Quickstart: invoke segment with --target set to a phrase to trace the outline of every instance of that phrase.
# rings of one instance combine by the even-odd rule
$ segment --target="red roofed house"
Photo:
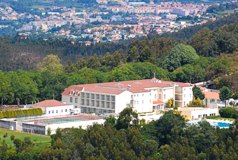
[[[66,88],[62,94],[62,101],[68,104],[71,104],[75,106],[75,108],[79,108],[81,113],[94,113],[98,114],[111,113],[120,113],[125,107],[130,106],[136,111],[140,113],[147,112],[151,112],[161,110],[163,110],[165,105],[170,98],[175,99],[175,105],[179,107],[184,107],[191,101],[193,97],[192,90],[192,84],[187,83],[164,81],[154,78],[153,79],[135,80],[128,81],[112,82],[92,84],[85,84],[69,86],[70,87]]]
[[[63,115],[67,115],[71,114],[74,108],[74,106],[72,105],[68,105],[62,102],[55,100],[46,100],[42,101],[32,105],[32,108],[41,108],[46,116],[52,116]]]
[[[219,91],[205,90],[203,92],[205,97],[203,101],[204,105],[209,108],[214,108],[223,106],[224,104],[221,103],[219,95]]]

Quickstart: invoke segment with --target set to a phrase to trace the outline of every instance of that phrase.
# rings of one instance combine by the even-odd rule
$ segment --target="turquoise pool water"
[[[221,121],[207,121],[209,122],[211,126],[222,128],[229,128],[230,125],[232,125],[232,123]],[[186,123],[189,125],[197,125],[198,123],[198,121],[190,121]]]
[[[222,128],[230,128],[228,127],[233,124],[230,123],[224,122],[209,122],[212,126]]]

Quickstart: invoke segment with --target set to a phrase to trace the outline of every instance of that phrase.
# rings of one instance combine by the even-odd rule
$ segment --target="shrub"
[[[13,118],[18,117],[31,116],[42,115],[43,113],[42,109],[40,108],[32,108],[34,109],[19,110],[12,110],[4,111],[0,112],[0,118]]]
[[[231,107],[225,107],[227,108],[223,108],[219,110],[220,116],[224,118],[238,118],[238,112],[235,108]]]
[[[15,137],[16,136],[12,135],[10,137],[11,141],[14,141]]]

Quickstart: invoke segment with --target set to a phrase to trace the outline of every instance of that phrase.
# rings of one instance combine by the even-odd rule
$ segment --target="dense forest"
[[[155,56],[153,64],[159,66],[159,60],[170,51],[170,50],[175,44],[180,43],[188,44],[195,48],[199,55],[210,56],[215,56],[224,53],[231,53],[237,51],[237,44],[236,39],[237,35],[236,26],[231,24],[238,24],[238,14],[234,14],[227,17],[222,18],[214,22],[209,22],[206,24],[187,28],[175,33],[167,33],[160,36],[153,33],[140,40],[123,41],[116,43],[101,43],[90,46],[86,46],[80,43],[80,42],[63,39],[54,39],[52,38],[47,40],[30,38],[25,39],[26,37],[19,35],[13,38],[0,38],[0,70],[7,71],[20,69],[29,70],[36,68],[36,64],[49,54],[57,54],[62,60],[63,65],[69,63],[67,62],[73,63],[85,57],[94,56],[101,57],[107,53],[111,54],[115,52],[121,52],[126,58],[133,47],[140,47],[141,52],[146,51]],[[204,44],[194,44],[200,41],[200,43],[204,40],[206,40]],[[203,50],[199,50],[204,46]],[[138,61],[143,62],[143,59]]]
[[[218,90],[222,86],[229,86],[235,96],[237,93],[237,78],[225,80],[219,78],[231,72],[231,68],[228,61],[224,58],[211,58],[199,57],[191,46],[180,44],[175,46],[163,63],[164,68],[155,65],[149,62],[143,62],[125,63],[123,60],[123,56],[119,53],[105,55],[100,61],[97,57],[92,57],[88,60],[82,61],[75,64],[64,66],[60,63],[60,59],[55,55],[48,55],[42,62],[37,64],[37,70],[33,71],[25,71],[21,70],[8,72],[0,72],[0,101],[2,105],[11,104],[27,104],[36,102],[40,100],[50,99],[54,98],[60,100],[62,91],[70,85],[89,83],[96,83],[112,81],[117,81],[139,79],[145,79],[153,78],[155,73],[156,78],[167,80],[187,82],[198,82],[212,79],[213,78],[218,80],[216,85]],[[177,56],[173,61],[165,61],[171,56]],[[189,54],[193,53],[196,57],[186,57],[185,53]],[[174,53],[180,53],[181,53],[177,55]],[[234,86],[231,82],[234,82]]]
[[[0,160],[6,160],[10,159],[19,160],[50,160],[54,159],[63,160],[105,160],[109,159],[118,160],[170,160],[174,159],[181,160],[234,160],[238,159],[238,123],[237,119],[229,129],[221,129],[213,127],[206,121],[201,122],[197,125],[187,126],[185,120],[180,114],[175,111],[166,112],[163,117],[156,121],[153,121],[147,124],[143,123],[143,121],[139,121],[137,113],[133,112],[131,108],[127,108],[122,111],[117,119],[110,117],[107,119],[104,125],[94,125],[85,130],[78,128],[71,128],[62,130],[58,129],[55,134],[51,136],[51,146],[35,150],[31,150],[35,144],[27,137],[23,140],[13,137],[12,140],[15,147],[10,147],[3,141],[0,145]]]
[[[79,47],[75,46],[69,41],[54,40],[50,41],[40,41],[23,40],[19,37],[13,41],[3,38],[0,42],[1,57],[0,62],[0,67],[3,71],[0,72],[0,101],[2,105],[7,104],[26,104],[35,102],[46,99],[60,99],[63,90],[70,85],[85,83],[92,83],[150,78],[155,74],[157,78],[166,80],[186,82],[194,83],[204,81],[208,81],[212,82],[212,88],[218,89],[225,85],[232,90],[232,95],[237,95],[238,87],[237,83],[238,79],[238,24],[230,24],[215,28],[204,27],[199,30],[189,39],[184,38],[183,40],[174,38],[159,36],[150,36],[141,40],[136,40],[132,41],[128,44],[122,42],[117,44],[109,43],[104,43],[89,47],[83,46]],[[226,24],[223,19],[214,22],[214,24]],[[238,19],[237,15],[232,15],[233,23]],[[183,35],[183,31],[175,33]],[[14,70],[22,67],[24,70]],[[77,50],[81,54],[76,54]],[[74,56],[74,61],[70,60]],[[196,30],[196,27],[190,29]],[[212,22],[210,26],[214,26]],[[173,37],[173,33],[169,36]]]

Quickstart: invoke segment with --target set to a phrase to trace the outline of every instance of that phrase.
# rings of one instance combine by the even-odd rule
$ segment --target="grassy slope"
[[[12,141],[10,139],[11,135],[14,135],[16,139],[17,138],[22,140],[26,137],[30,137],[32,141],[35,145],[34,144],[34,148],[38,149],[42,149],[47,147],[50,146],[50,140],[51,140],[49,136],[33,134],[23,133],[25,132],[11,131],[6,129],[2,129],[1,127],[0,132],[0,141],[1,143],[4,139],[9,146],[14,146]],[[5,138],[2,136],[6,133],[9,135]]]

